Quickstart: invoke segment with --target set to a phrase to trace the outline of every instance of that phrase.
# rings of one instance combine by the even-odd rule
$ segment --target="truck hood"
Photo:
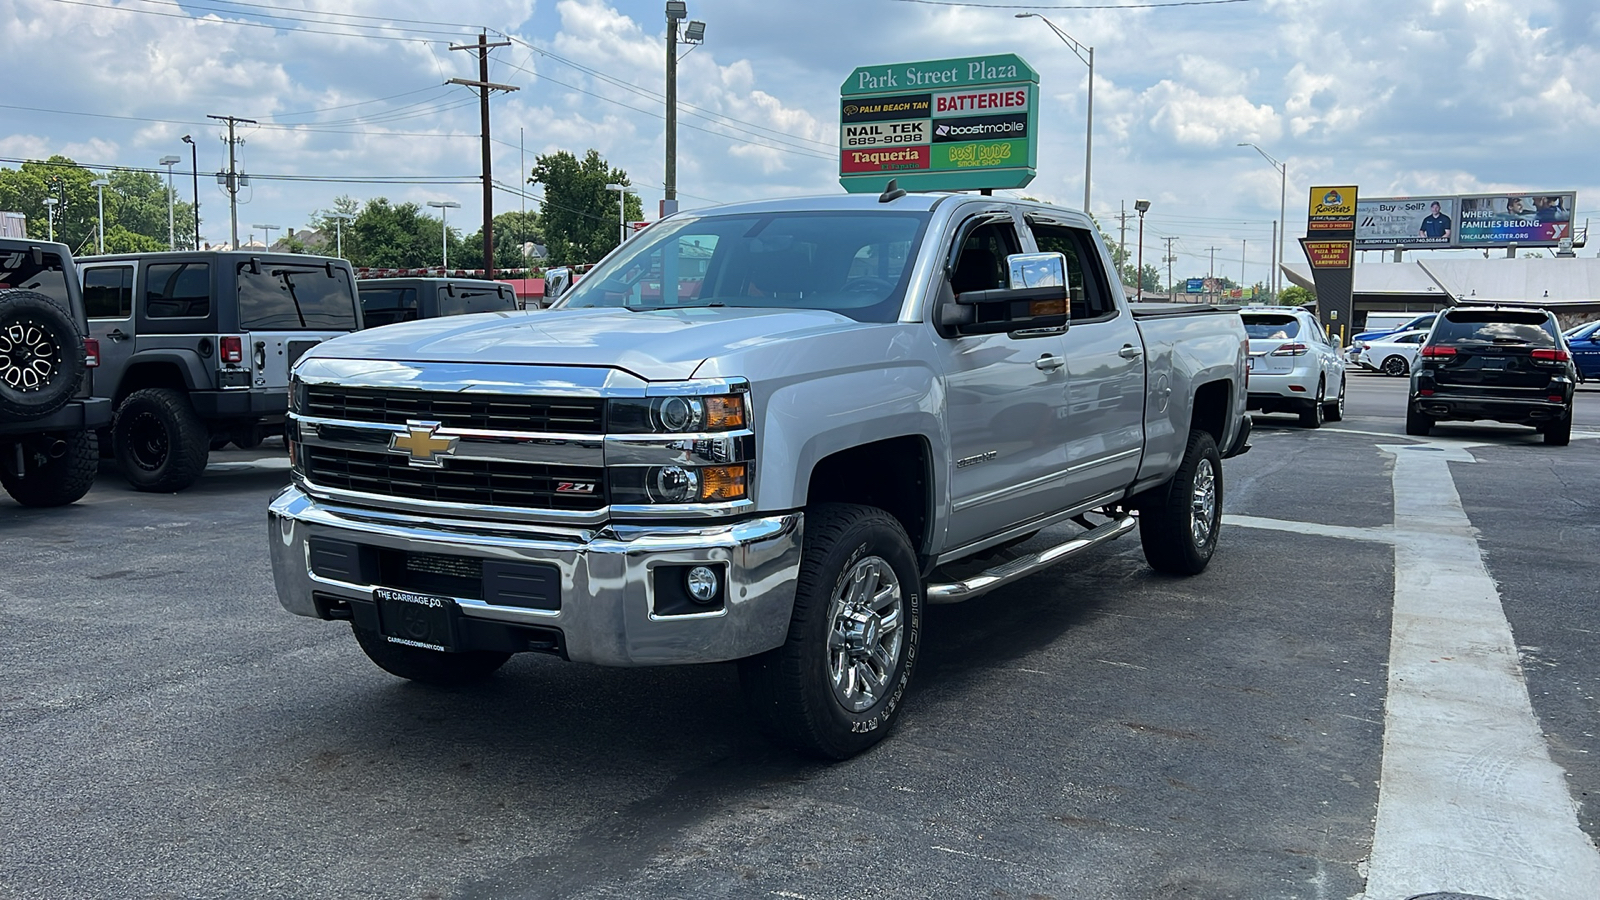
[[[360,331],[319,344],[307,357],[415,362],[476,362],[500,364],[613,367],[652,381],[687,380],[706,359],[734,352],[743,352],[799,336],[860,328],[861,324],[841,314],[827,311],[688,307],[645,311],[611,308],[492,313],[421,320]]]

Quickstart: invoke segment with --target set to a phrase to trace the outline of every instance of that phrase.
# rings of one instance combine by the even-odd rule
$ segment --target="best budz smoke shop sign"
[[[841,88],[840,182],[850,192],[882,192],[891,177],[907,190],[970,190],[1024,187],[1036,175],[1038,76],[1018,55],[1001,55],[862,67],[855,70]]]

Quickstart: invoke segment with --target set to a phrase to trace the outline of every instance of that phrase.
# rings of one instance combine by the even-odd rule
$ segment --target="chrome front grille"
[[[604,467],[564,466],[482,459],[445,459],[441,467],[412,466],[406,457],[380,450],[311,445],[303,449],[304,474],[313,485],[363,494],[459,505],[576,512],[596,511],[607,505]]]
[[[502,432],[601,435],[605,433],[604,400],[597,398],[534,396],[345,387],[335,384],[308,384],[302,414],[317,418],[398,425],[417,420],[439,422],[444,428],[488,430]]]

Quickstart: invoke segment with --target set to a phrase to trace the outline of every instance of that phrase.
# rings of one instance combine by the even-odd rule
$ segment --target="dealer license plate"
[[[450,598],[377,587],[373,593],[380,620],[380,631],[388,641],[403,645],[444,652],[453,651],[456,646],[456,624],[459,614],[457,603]]]

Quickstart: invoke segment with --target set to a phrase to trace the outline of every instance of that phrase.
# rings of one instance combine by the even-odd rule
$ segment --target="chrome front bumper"
[[[800,563],[803,515],[794,513],[745,520],[731,524],[684,526],[606,526],[595,530],[425,518],[325,503],[289,486],[269,504],[268,527],[274,577],[281,605],[294,614],[325,619],[328,601],[370,603],[378,585],[335,580],[312,571],[310,540],[317,537],[407,553],[554,565],[559,571],[560,609],[551,610],[495,605],[474,598],[454,598],[465,617],[561,633],[561,647],[570,659],[606,665],[635,666],[726,661],[760,653],[782,644],[790,621]],[[722,609],[686,614],[657,614],[654,568],[695,564],[722,564],[726,579]]]

